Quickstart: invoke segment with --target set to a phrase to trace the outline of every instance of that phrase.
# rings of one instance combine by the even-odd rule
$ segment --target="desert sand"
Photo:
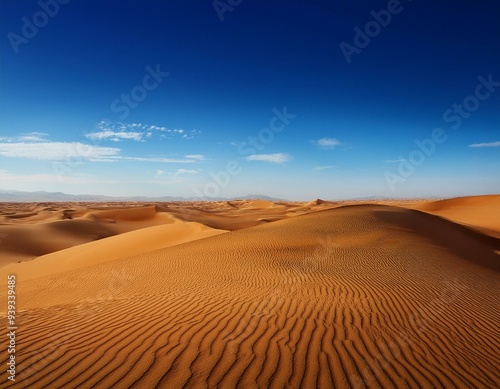
[[[28,388],[285,388],[409,387],[414,388],[500,388],[500,195],[438,200],[328,202],[320,199],[305,203],[253,201],[145,204],[2,204],[0,218],[0,277],[16,274],[17,311],[16,382],[0,381],[0,387]],[[6,323],[6,285],[3,281],[0,290],[2,323]],[[6,366],[8,354],[2,346],[2,363]]]

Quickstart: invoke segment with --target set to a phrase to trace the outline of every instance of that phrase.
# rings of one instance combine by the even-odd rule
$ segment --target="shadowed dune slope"
[[[170,215],[157,213],[154,207],[139,207],[127,209],[99,210],[82,207],[75,209],[42,209],[34,207],[32,212],[18,213],[13,213],[15,222],[2,220],[0,215],[0,267],[15,262],[24,261],[86,243],[144,228],[160,225],[167,225],[181,222]],[[33,214],[36,216],[27,216]]]
[[[500,386],[500,354],[500,304],[497,297],[500,287],[498,241],[434,216],[402,208],[374,205],[342,207],[228,233],[85,268],[24,281],[22,267],[17,270],[19,300],[18,373],[13,387],[52,388],[198,388],[203,387],[280,388],[385,387],[439,388],[458,387],[491,388]],[[7,362],[7,353],[2,351],[2,364]],[[1,297],[7,294],[2,286]]]
[[[455,198],[430,202],[418,205],[414,208],[436,215],[441,216],[453,221],[473,227],[483,232],[500,238],[500,195],[485,195],[483,196],[475,196]]]

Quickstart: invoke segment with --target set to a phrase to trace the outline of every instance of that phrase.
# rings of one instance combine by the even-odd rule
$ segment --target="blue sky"
[[[60,191],[75,194],[232,197],[255,193],[294,200],[319,198],[336,199],[371,196],[404,197],[436,196],[443,197],[500,192],[500,1],[388,1],[231,1],[134,1],[50,0],[37,2],[1,0],[0,87],[0,189]]]

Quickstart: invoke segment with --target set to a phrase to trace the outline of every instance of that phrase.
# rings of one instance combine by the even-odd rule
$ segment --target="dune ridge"
[[[179,388],[218,387],[323,387],[463,387],[488,388],[500,386],[500,356],[494,351],[500,349],[500,306],[497,295],[500,285],[497,248],[499,241],[447,220],[418,211],[379,205],[366,205],[335,208],[252,227],[75,270],[43,275],[23,282],[23,265],[27,270],[32,263],[18,264],[18,287],[23,297],[19,343],[18,381],[12,387],[88,388],[93,387]],[[458,240],[464,243],[458,250],[453,246]]]
[[[83,203],[67,204],[18,204],[14,203],[0,204],[0,238],[9,237],[0,242],[0,267],[12,263],[29,260],[75,246],[150,227],[175,223],[194,222],[223,231],[236,230],[274,221],[325,208],[324,204],[314,207],[303,207],[302,203],[294,204],[283,203],[279,204],[263,200],[240,200],[228,202],[200,202],[144,204],[140,203],[88,204]]]
[[[461,197],[417,204],[414,208],[419,210],[446,218],[455,222],[463,224],[477,229],[483,233],[500,238],[500,195],[486,195],[482,196],[475,196]]]
[[[265,200],[236,200],[228,201],[172,203],[113,203],[109,204],[89,203],[48,203],[34,204],[12,203],[0,203],[0,267],[12,263],[31,260],[41,256],[86,243],[104,239],[124,233],[154,226],[185,222],[196,222],[212,228],[227,231],[232,231],[281,220],[322,210],[348,205],[358,205],[367,203],[359,200],[334,202],[318,199],[308,202],[273,202]],[[428,199],[398,200],[369,200],[373,204],[393,205],[419,210],[442,217],[473,228],[484,234],[500,238],[500,225],[499,218],[492,217],[492,213],[500,211],[500,195],[485,195],[433,201]]]
[[[2,269],[4,273],[17,273],[22,270],[23,280],[35,278],[45,275],[58,273],[87,267],[121,258],[172,246],[179,244],[217,235],[228,231],[213,229],[200,223],[190,222],[161,225],[139,229],[96,241],[86,243],[66,249],[40,256],[29,262],[29,266],[24,266],[28,264],[9,264]]]

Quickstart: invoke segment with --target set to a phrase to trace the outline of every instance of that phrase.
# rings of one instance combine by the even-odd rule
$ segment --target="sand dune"
[[[488,195],[484,196],[475,196],[456,198],[430,202],[418,205],[414,208],[430,213],[441,216],[453,221],[470,226],[477,227],[484,233],[500,237],[500,195]]]
[[[121,258],[172,246],[179,244],[217,235],[227,231],[213,229],[202,224],[191,222],[186,222],[149,227],[125,233],[105,239],[87,243],[41,256],[28,263],[18,264],[11,264],[1,269],[6,273],[22,274],[23,280],[37,278],[41,275],[55,274],[99,264]]]
[[[335,203],[327,201],[320,199],[316,199],[304,204],[307,206],[315,206],[327,204],[335,204]]]
[[[129,203],[100,204],[96,203],[58,204],[0,204],[0,267],[13,263],[29,260],[61,250],[128,232],[150,227],[175,223],[196,222],[215,229],[232,231],[287,218],[325,208],[325,204],[303,207],[301,203],[291,204],[257,200],[240,200],[229,202],[199,202],[144,204]]]
[[[264,387],[268,388],[461,387],[488,388],[499,387],[500,305],[497,297],[500,286],[499,257],[499,240],[441,218],[418,211],[381,205],[341,207],[282,220],[90,266],[54,274],[41,268],[38,278],[28,278],[37,261],[14,265],[20,298],[18,372],[16,383],[8,387],[58,388],[137,388]],[[6,363],[7,354],[3,352],[2,363]],[[0,269],[0,276],[5,277],[5,269]],[[1,297],[7,294],[2,284]]]
[[[98,240],[126,232],[131,231],[153,225],[160,224],[151,221],[147,222],[140,222],[120,223],[98,220],[88,220],[82,219],[68,220],[60,219],[47,222],[39,222],[30,224],[22,223],[0,225],[0,233],[3,238],[0,247],[1,265],[19,261],[30,260],[39,256],[85,243]]]
[[[0,266],[4,266],[10,263],[29,260],[44,255],[85,243],[95,241],[123,233],[157,225],[171,224],[179,221],[170,215],[157,213],[154,207],[121,208],[114,210],[101,210],[89,208],[84,206],[76,207],[35,207],[28,205],[18,204],[17,209],[5,210],[5,205],[0,220]],[[23,208],[29,207],[29,213]]]

